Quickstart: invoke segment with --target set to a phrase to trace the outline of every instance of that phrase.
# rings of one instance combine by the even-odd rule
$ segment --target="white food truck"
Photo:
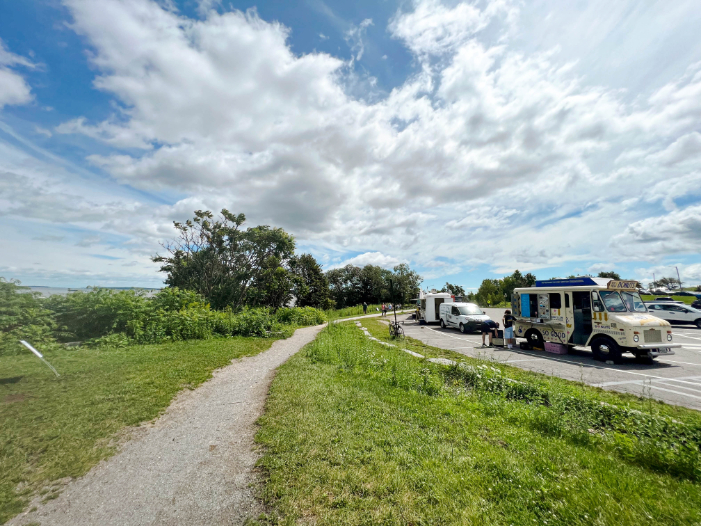
[[[454,303],[441,303],[439,309],[440,324],[442,328],[451,327],[459,329],[463,333],[472,332],[480,329],[483,322],[491,319],[475,303],[456,302]]]
[[[671,325],[666,321],[651,315],[637,292],[638,283],[634,281],[619,281],[602,278],[581,277],[577,278],[537,281],[535,287],[515,289],[512,298],[512,310],[515,318],[514,335],[526,339],[530,345],[543,348],[544,342],[552,342],[570,348],[574,346],[590,346],[596,359],[618,362],[624,352],[632,353],[637,357],[651,359],[661,355],[675,354],[672,349],[682,345],[673,343]]]
[[[444,303],[454,303],[454,297],[449,293],[425,292],[421,291],[417,303],[418,319],[420,323],[437,323],[440,319],[440,305]]]

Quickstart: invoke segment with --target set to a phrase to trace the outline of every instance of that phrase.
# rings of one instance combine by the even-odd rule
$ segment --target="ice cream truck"
[[[516,337],[524,338],[533,347],[543,348],[545,343],[559,344],[565,351],[574,346],[589,346],[597,360],[618,362],[625,351],[639,358],[650,360],[658,356],[675,354],[673,349],[682,345],[673,343],[671,324],[650,314],[638,293],[638,283],[634,281],[624,281],[601,278],[580,277],[578,278],[537,281],[535,287],[515,289],[512,298],[512,310],[515,318],[514,333]]]

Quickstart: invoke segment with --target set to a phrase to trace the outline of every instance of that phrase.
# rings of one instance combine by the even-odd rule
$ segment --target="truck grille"
[[[661,331],[658,331],[653,329],[649,329],[644,331],[644,338],[646,343],[662,343],[662,335]]]

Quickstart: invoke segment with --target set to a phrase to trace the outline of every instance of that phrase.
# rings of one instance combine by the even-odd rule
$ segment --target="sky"
[[[326,269],[371,263],[389,268],[403,261],[420,272],[428,289],[450,282],[475,290],[484,278],[498,278],[519,269],[541,279],[609,270],[642,282],[679,272],[685,285],[701,284],[701,13],[697,1],[592,1],[310,0],[241,1],[215,0],[27,0],[0,4],[0,276],[33,286],[160,286],[165,279],[151,259],[175,233],[171,223],[192,217],[196,209],[245,213],[248,225],[270,224],[294,234],[298,251],[312,253]]]

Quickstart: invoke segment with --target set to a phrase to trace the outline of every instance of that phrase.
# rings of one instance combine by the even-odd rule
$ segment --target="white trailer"
[[[454,296],[449,293],[439,293],[433,292],[427,293],[421,292],[419,299],[417,301],[417,306],[419,313],[419,321],[425,323],[438,323],[440,320],[440,305],[444,303],[454,303]]]

